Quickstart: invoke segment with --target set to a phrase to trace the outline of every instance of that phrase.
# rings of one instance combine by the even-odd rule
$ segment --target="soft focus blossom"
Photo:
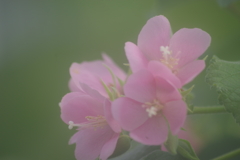
[[[118,121],[122,128],[130,132],[130,136],[135,140],[141,143],[148,145],[159,145],[166,141],[169,131],[167,123],[169,123],[172,134],[177,134],[184,123],[186,116],[187,111],[185,102],[181,100],[181,96],[177,89],[166,80],[164,78],[157,76],[154,77],[148,70],[140,70],[130,76],[124,87],[124,92],[126,97],[122,97],[117,99],[113,102],[112,107],[113,117]]]
[[[94,160],[99,156],[101,160],[105,160],[114,152],[121,129],[117,122],[113,119],[111,111],[111,102],[107,99],[100,95],[97,91],[93,90],[87,86],[85,86],[85,90],[89,93],[79,92],[72,92],[68,94],[63,97],[60,103],[61,113],[61,117],[63,121],[69,125],[69,129],[72,129],[73,127],[77,127],[78,132],[73,135],[68,144],[76,143],[75,155],[78,160]]]
[[[190,142],[191,145],[196,153],[199,153],[202,149],[204,145],[204,141],[203,140],[199,135],[193,128],[192,125],[193,125],[190,120],[192,119],[187,119],[186,122],[183,127],[184,129],[185,130],[180,130],[179,134],[178,135],[179,138],[184,139]]]
[[[138,41],[136,45],[131,42],[127,42],[125,45],[125,51],[131,67],[132,71],[136,72],[144,68],[149,68],[149,62],[153,60],[156,61],[154,66],[150,66],[150,68],[154,70],[158,70],[158,73],[154,72],[159,76],[163,76],[165,77],[178,88],[180,88],[184,85],[192,80],[204,69],[205,65],[204,60],[196,60],[199,56],[203,54],[210,45],[211,38],[209,34],[202,30],[197,28],[190,29],[184,28],[178,30],[175,34],[171,36],[171,29],[170,24],[167,18],[161,15],[152,18],[148,20],[148,21],[142,29],[138,37]],[[176,75],[177,79],[173,77]]]
[[[191,119],[189,119],[187,118],[185,122],[185,123],[182,128],[184,128],[184,130],[180,130],[178,134],[177,133],[178,137],[178,138],[187,140],[188,141],[189,141],[195,152],[198,153],[201,151],[204,145],[203,139],[199,136],[195,130],[193,129]],[[167,151],[167,150],[163,144],[161,147],[161,150],[166,151]]]
[[[211,39],[209,35],[200,29],[188,29],[184,28],[179,30],[171,37],[171,30],[169,22],[164,16],[157,16],[150,19],[140,32],[137,45],[130,42],[125,43],[125,50],[133,74],[129,76],[126,83],[124,85],[127,76],[107,55],[103,54],[103,60],[99,60],[90,62],[77,63],[73,63],[70,68],[70,72],[71,78],[69,82],[69,87],[72,92],[64,96],[60,104],[62,120],[69,125],[69,129],[77,127],[78,132],[73,135],[69,142],[71,144],[76,143],[75,155],[78,160],[94,160],[98,157],[102,160],[106,160],[115,150],[121,129],[128,130],[131,138],[141,143],[148,145],[161,145],[167,140],[169,133],[180,136],[180,138],[193,139],[185,132],[179,130],[184,124],[187,113],[187,108],[178,89],[189,82],[203,70],[205,66],[204,60],[195,60],[202,54],[203,54],[210,44]]]
[[[113,62],[111,58],[104,54],[103,55],[103,60],[99,60],[90,62],[84,62],[79,64],[77,63],[73,63],[70,68],[70,71],[71,79],[69,83],[69,87],[71,91],[83,90],[82,86],[80,85],[84,84],[97,91],[104,96],[107,97],[107,94],[102,84],[103,81],[108,87],[110,87],[116,85],[115,87],[120,90],[120,86],[117,79],[118,78],[124,81],[126,77],[126,74]],[[110,71],[109,70],[110,68],[116,77],[116,80],[114,81]]]

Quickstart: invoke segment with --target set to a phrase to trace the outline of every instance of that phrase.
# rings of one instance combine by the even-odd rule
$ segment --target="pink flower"
[[[204,145],[204,143],[202,139],[196,132],[192,127],[193,124],[191,123],[191,119],[186,119],[185,123],[182,128],[184,128],[184,130],[180,130],[178,134],[178,138],[187,140],[188,141],[189,141],[195,152],[198,153],[201,151]],[[167,150],[163,144],[161,147],[162,152],[163,151],[167,151]]]
[[[125,45],[125,51],[131,67],[132,71],[135,72],[144,68],[149,68],[149,62],[153,60],[158,62],[158,64],[156,63],[152,66],[150,68],[156,72],[153,73],[159,76],[163,76],[171,82],[178,88],[180,88],[192,80],[205,68],[205,64],[204,60],[196,60],[199,56],[203,54],[210,45],[211,38],[208,33],[202,30],[197,28],[191,29],[183,28],[179,30],[171,37],[171,29],[170,24],[167,18],[161,15],[149,19],[145,26],[142,29],[138,37],[137,46],[129,41]],[[166,77],[165,74],[170,75],[170,77]],[[175,80],[177,76],[178,80]]]
[[[118,121],[122,128],[130,132],[130,136],[135,140],[141,143],[148,145],[159,145],[166,141],[168,134],[168,127],[167,123],[165,119],[166,118],[170,126],[170,128],[173,134],[177,134],[181,126],[183,126],[186,116],[187,110],[185,102],[181,100],[181,96],[177,89],[173,86],[166,80],[163,78],[158,76],[154,77],[149,71],[143,69],[143,70],[138,71],[130,76],[124,87],[124,92],[126,97],[122,97],[115,100],[112,104],[112,109],[113,117]]]
[[[193,125],[190,120],[192,119],[187,119],[186,122],[183,127],[186,130],[184,131],[185,130],[180,130],[180,131],[178,135],[179,138],[184,139],[190,142],[191,145],[196,153],[199,153],[202,149],[204,145],[204,141],[203,140],[196,131],[196,130],[193,129],[192,125]]]
[[[70,71],[71,79],[69,83],[69,87],[71,91],[83,90],[81,86],[81,84],[85,84],[89,86],[91,88],[98,91],[101,94],[107,98],[107,94],[103,86],[101,81],[103,81],[106,85],[110,87],[115,85],[116,82],[116,88],[120,90],[120,86],[118,82],[117,78],[116,78],[115,83],[114,81],[110,72],[107,67],[109,67],[112,71],[116,77],[117,77],[122,80],[125,80],[126,76],[126,75],[111,59],[111,58],[104,54],[103,55],[103,61],[100,60],[96,61],[88,62],[84,62],[80,64],[76,63],[73,63],[70,68]]]
[[[61,110],[61,117],[64,122],[68,124],[70,129],[77,127],[78,132],[73,135],[68,144],[76,143],[75,155],[78,160],[94,160],[99,157],[103,160],[105,160],[114,152],[121,129],[112,116],[111,109],[111,102],[106,99],[102,96],[96,91],[89,88],[85,86],[89,94],[82,92],[72,92],[64,96],[60,104]]]

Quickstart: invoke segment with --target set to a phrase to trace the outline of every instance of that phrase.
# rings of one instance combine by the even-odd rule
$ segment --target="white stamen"
[[[157,115],[157,107],[156,109],[153,105],[152,107],[146,109],[147,113],[148,111],[148,116],[151,117],[154,115]]]
[[[73,127],[73,123],[74,125],[73,121],[69,121],[69,127],[67,128],[72,129]]]
[[[146,112],[148,112],[148,116],[150,117],[155,116],[161,111],[163,107],[159,102],[158,100],[154,99],[153,102],[147,102],[142,105],[143,108],[146,108]]]
[[[165,46],[161,46],[160,49],[160,51],[162,51],[164,56],[171,55],[171,51],[170,51],[168,46],[163,47]]]
[[[69,121],[69,127],[67,127],[71,130],[74,126],[78,126],[76,124],[75,125],[73,121]]]
[[[80,124],[76,124],[72,121],[67,122],[69,123],[69,127],[67,128],[72,129],[74,127],[78,127],[79,129],[88,128],[92,128],[96,129],[96,128],[105,126],[107,123],[105,117],[101,116],[86,116],[85,118],[89,121],[81,123]]]
[[[172,52],[168,46],[161,46],[160,49],[161,53],[162,51],[163,58],[159,60],[174,72],[174,68],[178,63],[179,59],[177,58],[178,54],[175,54],[173,57]]]

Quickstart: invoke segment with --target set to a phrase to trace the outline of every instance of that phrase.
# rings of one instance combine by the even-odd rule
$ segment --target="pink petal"
[[[157,76],[156,78],[155,76],[157,88],[157,96],[161,103],[164,103],[162,104],[169,102],[169,101],[180,100],[182,99],[182,97],[178,90],[169,82],[165,79],[161,77]]]
[[[142,125],[136,129],[130,132],[130,138],[131,136],[134,140],[147,145],[160,145],[166,141],[168,134],[168,128],[166,122],[162,116],[156,116],[152,118],[150,118]]]
[[[181,81],[182,85],[184,85],[188,83],[194,79],[205,67],[205,61],[203,60],[196,60],[194,61],[189,63],[179,70],[176,75]]]
[[[79,92],[72,92],[65,95],[62,99],[60,103],[59,102],[60,107],[63,106],[64,103],[69,103],[67,102],[74,98],[77,97],[84,95],[85,95],[87,94],[81,91]]]
[[[134,43],[130,42],[126,42],[125,45],[125,52],[131,68],[132,72],[134,73],[142,69],[146,69],[147,67],[148,60],[145,57],[139,49]]]
[[[75,83],[72,78],[69,80],[69,84],[68,84],[70,91],[74,92],[81,91],[81,89],[79,89],[77,85]]]
[[[148,115],[146,111],[147,110],[142,107],[142,103],[140,103],[136,101],[126,97],[122,97],[115,100],[112,104],[112,110],[113,116],[119,123],[123,129],[130,131],[138,127],[144,123],[148,118]]]
[[[74,92],[67,94],[62,100],[60,104],[61,110],[61,117],[64,122],[68,124],[70,122],[68,121],[73,121],[75,123],[80,123],[85,122],[87,121],[85,117],[88,116],[94,116],[103,115],[103,107],[101,103],[95,99],[87,95],[82,95],[76,96],[76,93]],[[72,99],[71,97],[72,95]]]
[[[180,129],[183,125],[185,121],[187,113],[187,108],[185,102],[181,100],[177,101],[172,101],[165,104],[162,112],[163,114],[166,118],[167,119],[170,126],[171,130],[173,134],[177,134],[178,133]]]
[[[116,76],[122,80],[125,80],[126,76],[127,76],[125,72],[113,61],[110,57],[105,54],[102,54],[103,59],[105,64],[109,67],[110,67],[113,72]]]
[[[128,79],[124,87],[124,92],[126,96],[135,100],[139,102],[145,103],[146,102],[150,102],[154,100],[156,96],[156,90],[155,81],[153,76],[149,71],[145,70],[141,70],[131,75]]]
[[[79,131],[79,136],[77,139],[76,144],[75,155],[78,160],[95,160],[100,154],[102,149],[107,142],[113,137],[114,133],[108,125],[104,127],[96,129],[92,128]]]
[[[181,82],[172,72],[168,67],[161,63],[157,61],[150,61],[148,64],[148,70],[155,76],[159,76],[164,78],[171,82],[176,88],[180,88],[182,87]]]
[[[181,29],[174,34],[170,42],[170,48],[172,51],[173,52],[173,56],[176,56],[179,60],[179,62],[177,68],[180,68],[190,62],[196,59],[205,52],[208,47],[209,47],[211,40],[211,38],[209,34],[202,30],[197,28],[191,29],[190,29],[185,28]]]
[[[91,88],[87,85],[83,83],[79,83],[83,91],[89,95],[90,96],[97,99],[98,100],[103,103],[105,99],[105,97],[101,95],[98,91]]]
[[[167,148],[163,145],[161,145],[161,150],[167,152],[168,152]]]
[[[119,136],[119,133],[115,133],[111,139],[107,142],[106,142],[101,151],[100,155],[100,159],[103,160],[107,160],[108,157],[112,155],[116,147]]]
[[[80,133],[79,131],[75,133],[70,139],[68,143],[70,145],[76,143],[79,137],[80,135],[81,137],[81,131]]]
[[[160,46],[168,46],[169,44],[171,32],[170,24],[167,18],[161,15],[159,16],[154,17],[150,19],[149,19],[142,29],[138,37],[138,46],[144,55],[150,60],[157,59],[161,59],[162,55],[160,52]]]
[[[107,99],[106,98],[104,105],[104,107],[105,117],[108,123],[112,129],[113,130],[118,133],[121,132],[121,127],[119,123],[114,119],[112,113],[112,109],[111,102]]]
[[[80,83],[83,83],[87,85],[91,88],[96,90],[102,94],[102,95],[107,96],[107,94],[104,89],[104,88],[101,83],[100,79],[107,83],[111,81],[111,76],[107,69],[103,66],[101,61],[95,61],[93,62],[85,62],[81,64],[73,63],[70,68],[70,74],[73,80],[79,89],[80,87],[81,89]],[[95,73],[99,73],[100,74],[100,78],[98,74]],[[102,73],[102,77],[101,75]],[[110,75],[107,75],[108,74]]]

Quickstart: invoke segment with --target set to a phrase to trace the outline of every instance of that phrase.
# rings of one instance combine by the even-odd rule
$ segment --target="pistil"
[[[67,128],[72,129],[74,127],[78,127],[79,129],[90,128],[95,128],[93,129],[102,128],[107,124],[105,117],[99,115],[100,116],[88,116],[84,117],[89,121],[78,124],[76,124],[72,121],[69,121],[69,127]]]

